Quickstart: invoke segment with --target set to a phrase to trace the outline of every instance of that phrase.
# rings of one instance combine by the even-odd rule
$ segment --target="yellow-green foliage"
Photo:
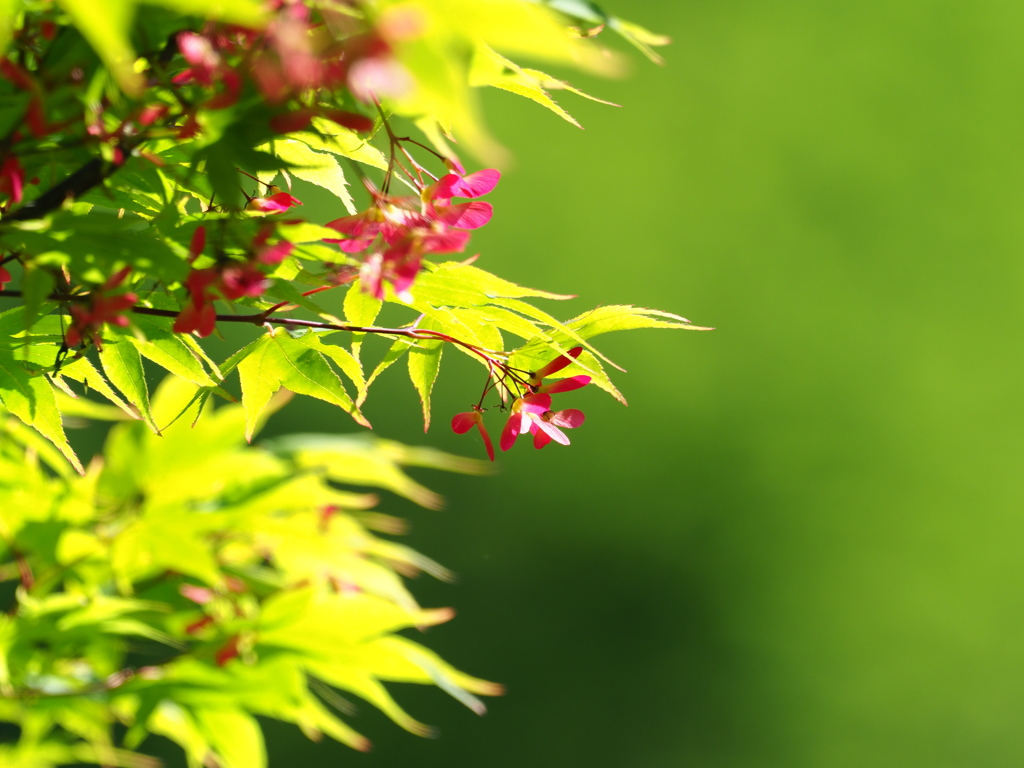
[[[0,764],[42,766],[81,761],[141,766],[140,756],[115,748],[111,733],[114,722],[129,724],[127,746],[137,748],[148,733],[162,734],[182,745],[191,766],[209,765],[212,756],[227,768],[253,768],[266,762],[256,714],[293,722],[314,738],[321,732],[363,750],[369,743],[331,711],[339,690],[373,703],[408,731],[425,735],[430,729],[403,712],[382,684],[391,681],[436,684],[479,712],[484,708],[474,694],[494,695],[501,687],[458,672],[426,648],[396,632],[447,621],[450,610],[420,608],[399,575],[423,570],[444,579],[448,572],[430,559],[373,532],[401,530],[400,521],[368,510],[378,501],[373,495],[340,489],[332,481],[385,488],[431,506],[438,498],[402,472],[403,462],[471,473],[482,470],[478,462],[371,438],[292,437],[263,447],[246,445],[242,407],[198,408],[195,385],[168,378],[152,399],[153,417],[163,429],[158,437],[141,421],[126,421],[113,427],[104,454],[80,477],[53,448],[10,416],[0,423],[0,560],[3,580],[18,586],[9,613],[0,616],[0,717],[22,727],[20,744],[0,750]]]

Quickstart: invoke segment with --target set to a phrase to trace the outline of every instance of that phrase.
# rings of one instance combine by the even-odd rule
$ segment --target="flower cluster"
[[[130,321],[124,314],[138,303],[138,297],[134,292],[114,293],[121,285],[131,271],[131,267],[125,267],[110,278],[101,286],[91,292],[83,302],[74,304],[70,307],[71,323],[64,335],[65,345],[70,348],[76,347],[84,341],[89,340],[98,348],[102,347],[100,331],[105,322],[121,327],[127,327]]]
[[[567,446],[571,442],[562,429],[579,427],[584,423],[585,415],[577,409],[552,410],[552,395],[579,389],[590,383],[591,376],[579,375],[561,379],[545,384],[543,379],[571,365],[582,351],[582,347],[576,347],[524,378],[506,365],[494,360],[489,362],[503,372],[505,379],[520,387],[520,393],[513,401],[509,409],[510,414],[501,434],[499,445],[502,451],[509,450],[521,434],[532,434],[534,447],[539,449],[553,441]],[[470,412],[457,414],[452,421],[452,430],[458,434],[464,434],[474,427],[480,431],[489,457],[494,462],[495,455],[492,442],[483,423],[483,407],[477,403]]]
[[[271,246],[268,242],[274,230],[273,225],[264,225],[252,241],[248,260],[243,262],[232,259],[223,259],[211,267],[200,269],[193,268],[184,281],[184,285],[189,294],[189,300],[176,319],[172,329],[178,333],[195,333],[204,338],[212,334],[215,329],[217,319],[214,301],[219,298],[232,301],[245,297],[257,297],[263,294],[269,283],[260,266],[277,264],[289,255],[294,246],[286,240],[280,240]],[[191,262],[202,254],[206,244],[206,228],[200,225],[194,233],[189,250]]]
[[[362,115],[328,106],[330,93],[345,88],[357,99],[370,105],[382,97],[398,95],[409,89],[411,78],[392,55],[392,43],[421,34],[417,13],[400,9],[385,12],[372,28],[365,29],[344,12],[321,7],[316,18],[306,3],[272,0],[268,4],[276,14],[263,31],[228,25],[208,24],[201,32],[183,31],[176,36],[177,48],[189,66],[171,79],[175,85],[199,86],[207,93],[196,104],[206,110],[225,109],[239,102],[247,81],[252,83],[267,105],[282,106],[294,99],[306,104],[276,117],[271,124],[282,132],[300,130],[319,114],[354,130],[369,131],[374,121]],[[178,135],[183,138],[194,135],[200,128],[193,108]]]
[[[426,255],[464,252],[471,230],[482,227],[491,219],[493,211],[491,204],[473,200],[495,189],[501,175],[496,169],[486,169],[469,175],[449,173],[422,189],[419,198],[391,196],[371,188],[374,204],[365,211],[329,222],[326,226],[346,235],[345,239],[332,240],[347,254],[362,254],[360,277],[364,290],[382,300],[385,295],[384,284],[390,283],[398,297],[405,301],[411,300],[410,289]],[[452,203],[454,197],[470,198],[469,202]]]

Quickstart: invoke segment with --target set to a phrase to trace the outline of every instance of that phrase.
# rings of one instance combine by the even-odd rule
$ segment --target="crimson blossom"
[[[511,402],[509,417],[501,434],[499,446],[503,452],[509,450],[521,434],[532,434],[534,447],[539,449],[553,441],[567,446],[571,441],[562,430],[581,426],[585,420],[585,414],[577,409],[552,410],[552,395],[578,389],[590,383],[591,377],[587,375],[578,375],[543,384],[543,379],[571,365],[582,352],[582,347],[575,347],[524,378],[511,367],[500,361],[489,359],[490,365],[502,372],[501,377],[507,386],[519,387],[520,394]],[[457,414],[452,421],[452,430],[458,434],[464,434],[475,426],[481,432],[489,458],[494,461],[493,446],[483,422],[483,407],[477,403],[471,411]]]
[[[325,241],[336,243],[344,253],[363,254],[360,276],[364,290],[379,299],[385,298],[384,284],[390,283],[401,300],[411,301],[410,290],[421,268],[423,258],[430,254],[446,254],[464,251],[472,230],[484,226],[493,216],[491,204],[471,199],[467,202],[453,203],[452,197],[477,198],[493,190],[500,178],[500,172],[494,169],[485,169],[467,176],[452,172],[422,189],[419,198],[408,196],[392,196],[370,187],[375,203],[365,211],[329,222],[326,226],[343,234],[347,238]]]
[[[124,313],[128,311],[138,303],[138,297],[134,292],[113,293],[123,282],[131,271],[131,267],[124,267],[98,288],[91,292],[87,300],[80,304],[72,305],[69,310],[72,320],[65,334],[65,344],[69,347],[76,347],[88,338],[98,349],[103,345],[98,331],[107,323],[126,328],[130,322]]]

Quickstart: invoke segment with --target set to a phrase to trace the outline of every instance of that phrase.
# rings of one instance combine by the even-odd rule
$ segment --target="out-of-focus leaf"
[[[234,708],[215,708],[201,707],[195,709],[193,713],[198,726],[214,749],[221,764],[226,768],[265,768],[267,761],[266,751],[261,730],[256,720],[242,709]]]
[[[302,468],[323,470],[333,480],[354,485],[378,487],[390,490],[428,508],[440,508],[443,501],[440,496],[421,485],[400,470],[401,465],[429,466],[478,475],[489,470],[489,464],[429,449],[413,448],[367,435],[292,435],[268,441],[264,444],[266,448],[289,458]]]
[[[57,392],[56,396],[59,412],[65,416],[75,416],[87,419],[106,421],[119,421],[130,417],[122,409],[112,406],[103,405],[83,397],[72,397],[62,392]]]
[[[572,116],[551,98],[547,89],[566,90],[593,101],[613,106],[617,105],[594,97],[560,80],[538,70],[523,68],[486,46],[480,46],[475,53],[470,74],[470,84],[474,86],[490,86],[502,89],[530,99],[543,106],[577,127],[582,127]]]
[[[663,46],[669,44],[670,38],[652,32],[638,25],[607,13],[591,0],[540,0],[546,5],[592,27],[606,26],[635,46],[655,64],[664,64],[662,57],[653,50],[652,46]]]
[[[159,6],[186,15],[193,15],[202,18],[217,20],[229,24],[234,24],[252,28],[262,28],[268,20],[268,16],[265,4],[256,0],[136,0],[140,4]]]
[[[19,0],[0,0],[0,56],[5,54],[12,37],[13,25],[20,6]]]
[[[143,86],[142,77],[134,70],[135,54],[130,41],[130,30],[135,14],[136,0],[104,0],[103,13],[97,13],[95,4],[89,0],[58,0],[58,4],[67,12],[76,26],[106,65],[123,90],[131,96],[140,96]]]

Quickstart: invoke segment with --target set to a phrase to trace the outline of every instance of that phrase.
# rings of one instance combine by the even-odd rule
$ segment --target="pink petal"
[[[374,252],[364,261],[360,268],[360,281],[363,288],[364,292],[377,298],[383,300],[385,297],[382,268],[383,264],[381,256],[379,252]]]
[[[590,383],[591,377],[587,375],[578,375],[543,385],[538,389],[538,393],[554,394],[571,391],[581,388]]]
[[[454,189],[460,182],[460,177],[454,173],[449,173],[442,177],[436,182],[428,187],[424,192],[425,199],[437,201],[440,205],[447,205],[455,194]]]
[[[495,455],[493,445],[484,425],[482,418],[477,423],[477,427],[480,432],[485,445],[486,450],[490,460],[495,462]]]
[[[467,432],[480,421],[480,414],[474,410],[470,412],[460,413],[455,415],[452,420],[452,429],[457,434],[463,434]]]
[[[407,70],[396,60],[390,57],[367,57],[355,61],[349,70],[348,77],[349,89],[355,98],[365,103],[369,103],[386,98],[398,98],[412,90],[413,81]]]
[[[286,192],[278,192],[268,197],[267,199],[289,208],[293,206],[302,205],[302,202],[293,196]]]
[[[535,414],[543,414],[550,410],[551,406],[551,399],[550,395],[544,394],[531,394],[521,399],[519,407],[519,410]]]
[[[453,185],[454,196],[473,198],[479,197],[488,193],[494,189],[500,179],[500,172],[495,169],[485,169],[464,177]]]
[[[215,595],[212,589],[190,584],[182,584],[179,588],[180,594],[186,598],[200,605],[209,603],[214,599]]]
[[[325,238],[325,242],[338,244],[340,249],[346,253],[356,253],[366,249],[381,230],[382,222],[368,219],[364,213],[346,217],[329,222],[325,225],[352,239],[337,239]]]
[[[165,115],[169,109],[167,105],[161,104],[148,106],[142,109],[137,118],[138,122],[143,126],[148,126]]]
[[[190,261],[194,260],[204,250],[206,241],[206,231],[205,226],[200,225],[195,231],[190,242],[189,253]]]
[[[469,202],[448,206],[440,206],[435,209],[435,214],[438,219],[447,225],[461,229],[477,229],[488,223],[493,214],[493,208],[489,203],[479,202]]]
[[[190,65],[206,68],[216,67],[219,62],[219,58],[208,39],[198,34],[188,31],[178,33],[177,39],[178,47],[183,57]]]
[[[544,366],[534,373],[533,379],[538,382],[544,378],[563,369],[569,365],[579,356],[582,351],[582,347],[574,347],[565,354],[556,358]]]
[[[373,243],[373,238],[356,238],[346,240],[336,239],[325,239],[325,242],[336,243],[341,251],[345,253],[358,253],[368,248]]]
[[[294,247],[293,243],[286,241],[281,241],[276,244],[267,248],[262,249],[259,253],[259,261],[266,264],[277,264],[284,260],[292,251]]]
[[[550,423],[559,427],[568,428],[575,428],[581,426],[585,420],[585,415],[582,411],[575,409],[566,409],[553,413],[550,417]]]
[[[517,412],[513,412],[510,416],[503,429],[499,444],[502,451],[506,451],[510,449],[515,442],[521,431],[523,424],[523,416]]]
[[[249,209],[270,213],[279,213],[287,210],[290,206],[285,203],[273,200],[269,198],[253,198],[248,205]]]
[[[445,158],[444,163],[451,171],[460,175],[465,175],[465,169],[456,157],[450,157],[449,158]],[[31,86],[25,86],[26,89]]]
[[[569,445],[571,440],[557,427],[552,423],[542,420],[537,420],[537,426],[553,440],[564,445]]]
[[[534,447],[538,449],[542,448],[551,441],[551,437],[544,431],[538,429],[534,435],[534,439],[533,443]]]
[[[463,230],[455,230],[442,233],[425,235],[422,242],[422,249],[424,253],[449,253],[462,252],[470,238],[470,233]]]
[[[392,284],[397,295],[402,301],[411,302],[412,298],[410,290],[420,269],[421,261],[417,254],[413,257],[408,259],[392,267],[390,276]]]

